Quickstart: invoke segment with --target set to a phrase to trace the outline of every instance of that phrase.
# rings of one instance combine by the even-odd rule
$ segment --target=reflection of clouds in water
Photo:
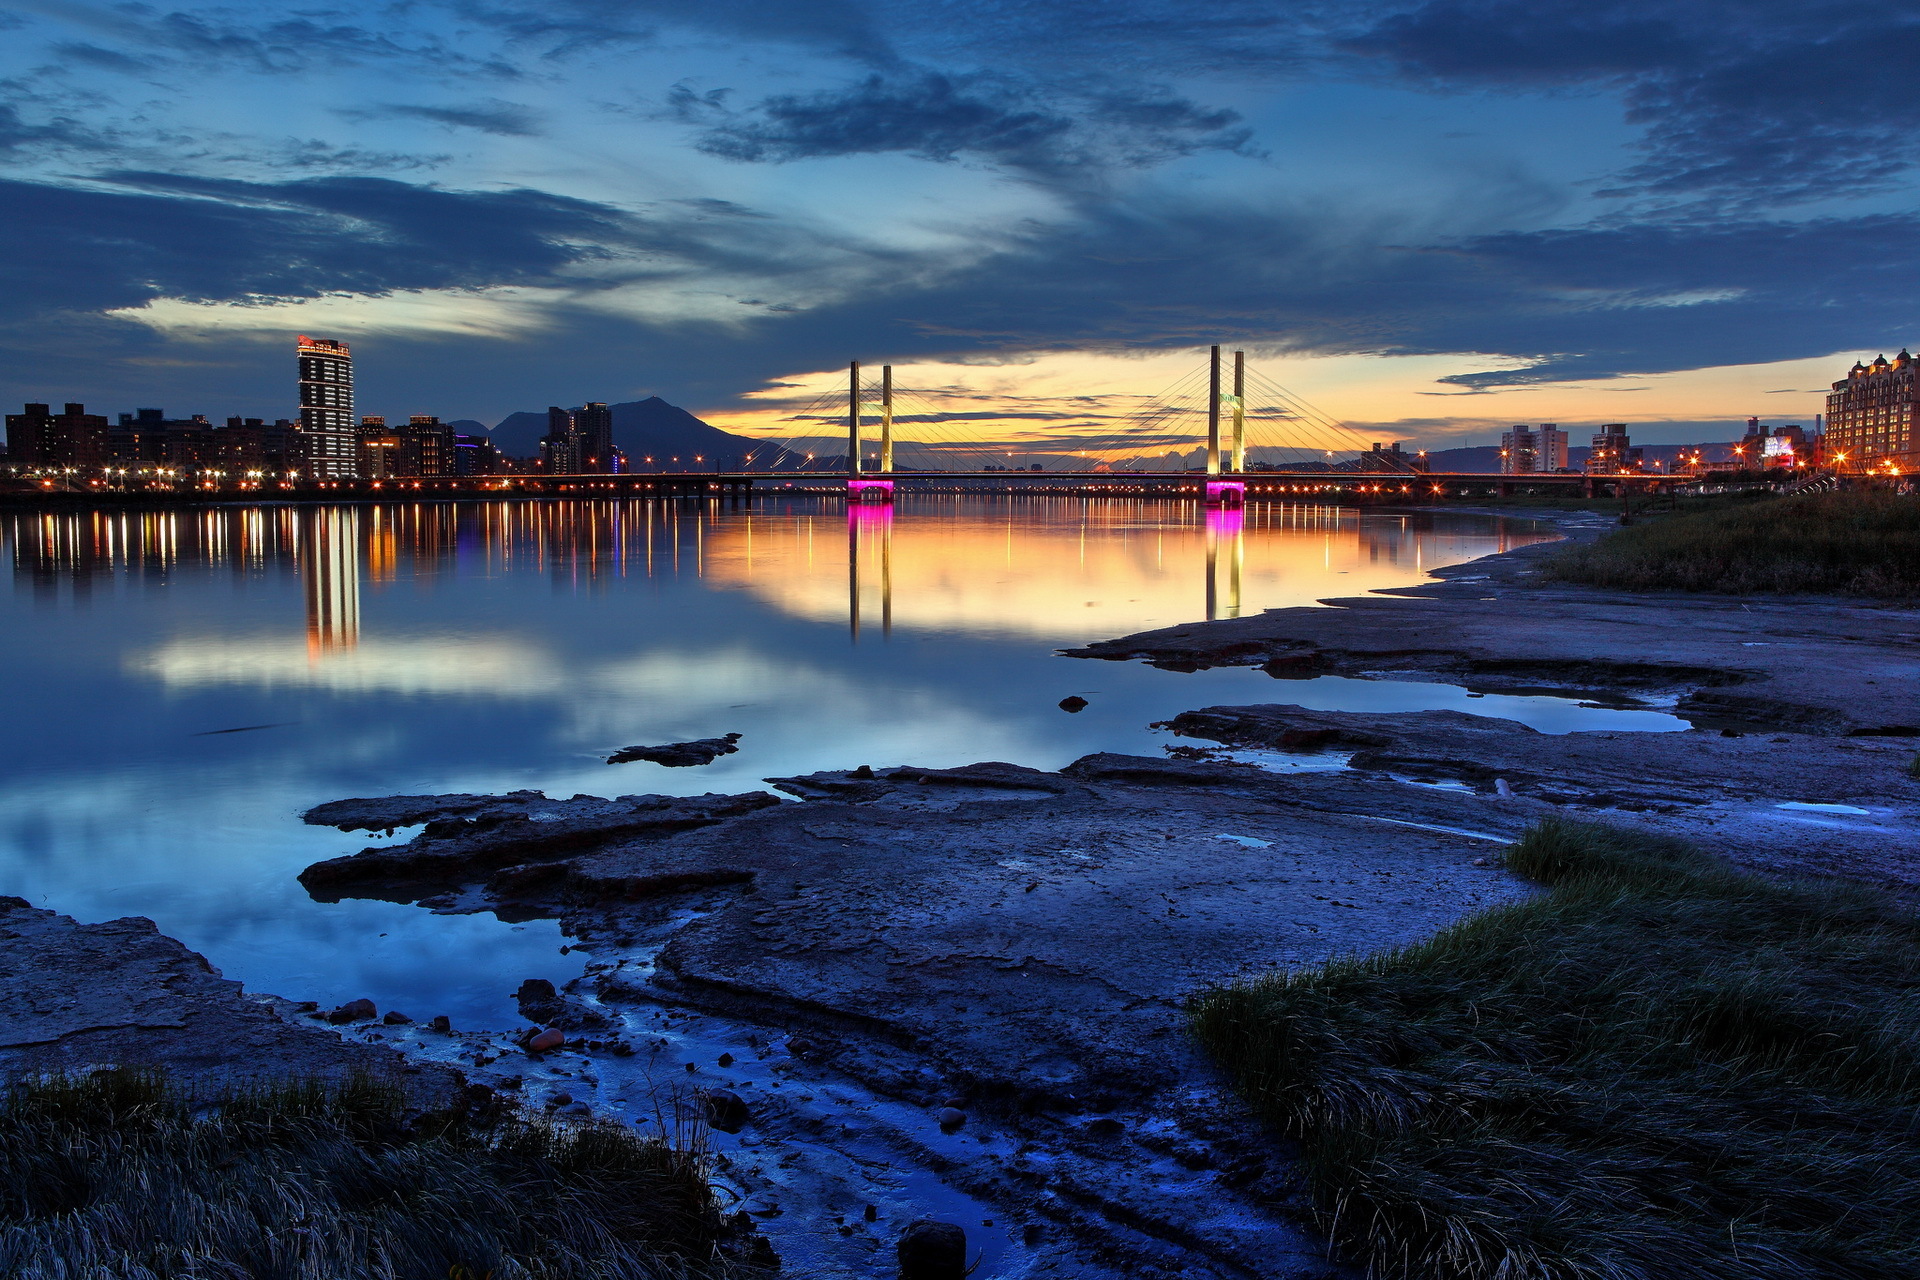
[[[1016,747],[1019,736],[1001,720],[965,706],[955,686],[902,683],[898,671],[884,682],[742,645],[701,651],[658,651],[601,661],[569,661],[526,639],[504,636],[399,641],[364,639],[357,648],[314,658],[299,638],[266,635],[178,637],[128,662],[129,669],[177,691],[236,686],[267,690],[301,687],[339,694],[394,694],[548,701],[563,721],[551,736],[593,755],[644,738],[704,737],[722,723],[753,721],[756,727],[752,763],[728,760],[729,768],[682,772],[645,770],[647,789],[704,790],[725,779],[756,787],[762,773],[816,768],[823,724],[858,723],[858,749],[883,758],[908,759],[931,743],[970,743],[969,749],[991,754]],[[597,792],[630,785],[591,771],[552,783]]]
[[[438,637],[404,640],[362,639],[357,647],[316,655],[303,637],[267,634],[252,636],[201,635],[175,638],[126,662],[129,670],[177,689],[241,685],[263,689],[306,688],[345,693],[449,694],[511,698],[538,697],[558,692],[574,681],[542,648],[513,637]]]

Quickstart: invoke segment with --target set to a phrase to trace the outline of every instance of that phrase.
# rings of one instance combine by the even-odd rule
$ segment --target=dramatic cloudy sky
[[[413,0],[284,7],[0,0],[1,397],[276,416],[289,413],[290,337],[305,330],[352,341],[365,411],[496,419],[515,409],[658,393],[726,423],[750,425],[829,382],[848,358],[905,365],[904,380],[1038,415],[1076,412],[1071,398],[1164,386],[1211,340],[1250,347],[1268,373],[1342,419],[1428,444],[1460,443],[1506,421],[1641,422],[1646,440],[1710,437],[1746,414],[1805,421],[1846,362],[1913,341],[1920,244],[1920,5],[1711,0],[1214,0]]]

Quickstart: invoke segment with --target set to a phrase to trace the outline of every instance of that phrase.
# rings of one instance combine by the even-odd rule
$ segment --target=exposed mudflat
[[[1017,1233],[1018,1274],[1083,1274],[1095,1262],[1129,1275],[1320,1275],[1320,1249],[1285,1210],[1296,1191],[1288,1169],[1194,1054],[1184,1034],[1182,1004],[1195,990],[1249,973],[1412,942],[1468,912],[1527,892],[1486,856],[1525,825],[1536,806],[1396,783],[1380,794],[1345,774],[1278,775],[1246,765],[1094,755],[1056,774],[994,763],[953,770],[889,768],[778,780],[800,802],[754,797],[547,802],[558,817],[469,827],[436,813],[413,841],[318,865],[307,874],[328,892],[420,898],[444,909],[555,915],[606,967],[575,984],[578,995],[603,1011],[683,1009],[761,1031],[770,1054],[823,1087],[842,1080],[870,1099],[904,1103],[930,1131],[945,1106],[964,1113],[963,1132],[942,1151],[900,1137],[895,1159],[925,1162]],[[345,802],[316,815],[337,825],[380,826],[388,811],[376,800],[361,813]],[[836,1119],[871,1129],[874,1107],[854,1101]],[[475,797],[451,797],[446,813],[473,812]],[[828,1133],[800,1161],[828,1160]],[[676,812],[709,821],[629,821]],[[621,1033],[644,1044],[644,1022]]]

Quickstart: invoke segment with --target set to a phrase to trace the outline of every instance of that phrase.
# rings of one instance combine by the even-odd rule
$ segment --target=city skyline
[[[802,14],[748,0],[694,8],[636,2],[606,6],[381,9],[349,2],[320,23],[188,4],[170,12],[14,7],[0,64],[16,89],[0,121],[13,286],[0,313],[0,398],[208,408],[270,419],[288,414],[273,354],[292,333],[323,333],[382,353],[359,372],[362,403],[476,419],[556,402],[573,387],[609,403],[658,394],[725,428],[745,430],[851,359],[891,364],[983,412],[1072,416],[1078,397],[1143,392],[1162,365],[1214,340],[1248,347],[1299,393],[1367,433],[1438,447],[1526,421],[1627,422],[1648,442],[1716,437],[1748,416],[1808,422],[1839,369],[1912,343],[1914,104],[1896,52],[1913,7],[1815,15],[1704,4],[1520,11],[1494,2],[1307,6],[1282,15],[1234,4],[1200,24],[1154,0],[1091,9],[853,4]],[[207,75],[215,93],[171,93],[187,74]]]

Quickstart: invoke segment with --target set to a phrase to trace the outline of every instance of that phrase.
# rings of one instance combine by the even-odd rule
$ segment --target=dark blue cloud
[[[784,0],[706,0],[696,5],[677,0],[551,0],[547,3],[528,4],[505,0],[475,6],[466,0],[447,0],[447,6],[463,18],[476,19],[508,32],[520,40],[549,40],[556,54],[613,44],[646,44],[655,41],[663,27],[709,31],[745,41],[793,43],[883,66],[897,61],[888,40],[882,33],[885,21],[867,5],[854,0],[809,0],[806,4]]]
[[[232,68],[270,75],[297,74],[321,67],[375,63],[403,63],[462,73],[511,78],[518,74],[507,61],[463,55],[438,35],[418,27],[378,21],[320,20],[306,14],[251,23],[226,10],[161,12],[139,3],[105,9],[66,8],[56,16],[90,32],[92,40],[55,42],[50,51],[61,62],[128,74],[150,75],[162,67],[177,74],[182,67],[203,71]]]
[[[460,106],[407,104],[384,104],[373,107],[347,109],[339,113],[351,119],[396,118],[420,119],[454,128],[470,129],[497,136],[538,136],[541,131],[536,114],[531,108],[510,102],[490,101]]]
[[[100,311],[138,305],[158,295],[203,300],[314,296],[335,291],[383,293],[398,289],[469,287],[550,280],[565,267],[643,234],[628,215],[599,205],[526,190],[482,193],[445,191],[381,178],[340,177],[281,183],[248,183],[145,173],[109,174],[110,187],[78,188],[20,181],[0,182],[0,236],[10,247],[0,267],[0,313],[12,318],[54,311]]]
[[[69,118],[57,117],[43,122],[33,123],[23,119],[16,108],[7,104],[0,104],[0,157],[8,157],[43,146],[66,148],[94,149],[102,145],[98,135]]]
[[[898,152],[941,163],[967,157],[1028,171],[1053,173],[1106,164],[1143,166],[1203,150],[1242,150],[1250,137],[1234,111],[1206,108],[1167,94],[1134,97],[1108,91],[1064,99],[1003,77],[976,75],[959,77],[924,71],[890,78],[876,73],[845,89],[768,97],[746,112],[733,112],[719,94],[696,95],[684,86],[676,86],[669,105],[682,120],[707,124],[696,145],[705,152],[739,161],[782,162],[821,157]]]
[[[67,65],[75,63],[110,71],[132,74],[148,72],[154,69],[154,64],[149,60],[83,41],[58,42],[51,48],[60,64]]]
[[[1389,63],[1397,74],[1423,85],[1501,87],[1601,85],[1620,92],[1630,121],[1644,127],[1645,160],[1622,175],[1616,194],[1675,198],[1717,196],[1762,206],[1876,190],[1920,160],[1920,7],[1911,0],[1872,6],[1717,0],[1599,0],[1574,6],[1504,0],[1429,0],[1394,13],[1336,42],[1340,48]]]

